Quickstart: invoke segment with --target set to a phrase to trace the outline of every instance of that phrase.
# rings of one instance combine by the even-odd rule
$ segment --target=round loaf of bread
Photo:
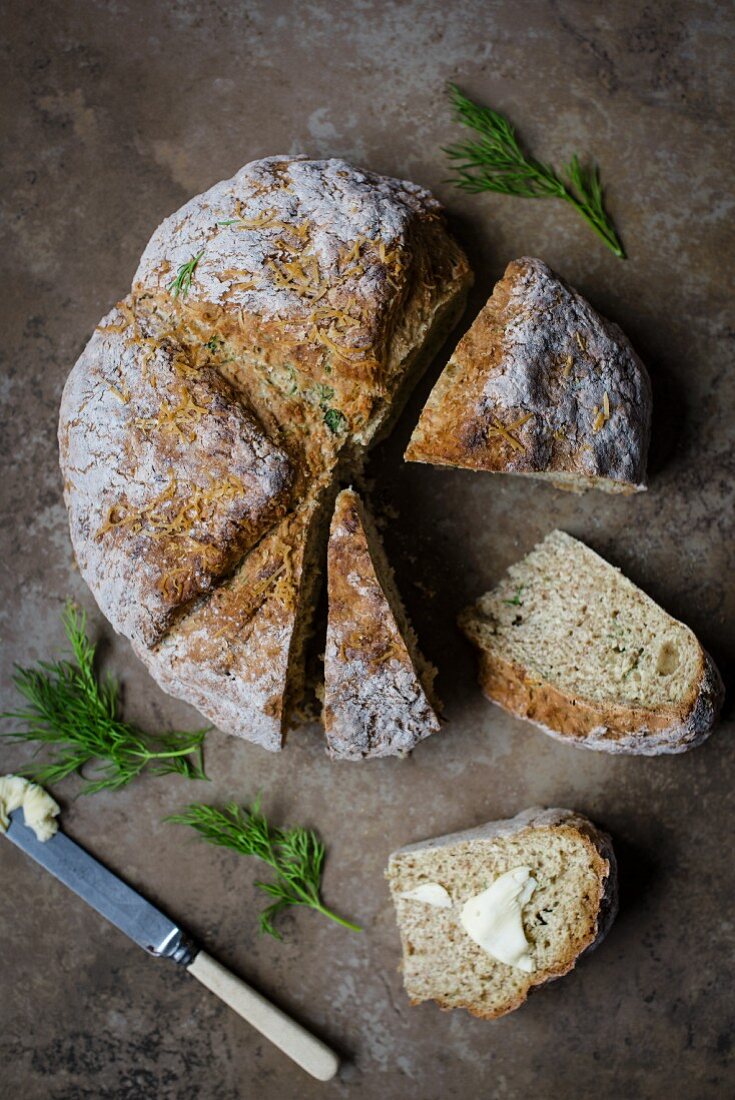
[[[416,185],[357,170],[341,161],[279,156],[254,162],[185,205],[155,231],[140,261],[130,294],[102,320],[68,378],[62,399],[59,429],[60,456],[72,541],[82,575],[114,628],[129,638],[166,690],[191,700],[220,727],[279,749],[290,706],[298,703],[299,668],[321,548],[318,533],[338,473],[356,469],[370,442],[387,430],[416,378],[460,314],[471,277],[465,257],[446,232],[438,201]],[[251,669],[268,669],[268,691]],[[247,563],[267,535],[267,550]],[[225,585],[210,611],[207,603]]]

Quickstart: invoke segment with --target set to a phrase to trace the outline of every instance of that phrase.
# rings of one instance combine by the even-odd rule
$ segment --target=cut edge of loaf
[[[354,493],[375,572],[410,658],[431,708],[439,715],[442,710],[442,705],[435,688],[435,680],[438,674],[436,666],[424,656],[420,648],[418,638],[407,611],[396,582],[394,570],[389,561],[382,538],[373,517],[358,494]]]
[[[440,730],[441,724],[436,712],[442,708],[433,685],[437,670],[421,653],[418,640],[402,600],[377,527],[357,492],[350,487],[337,494],[328,553],[329,597],[327,633],[324,656],[324,681],[322,717],[329,755],[334,759],[359,760],[407,754],[422,740]],[[379,612],[376,603],[385,611],[372,636],[360,634],[358,654],[369,663],[362,677],[357,669],[358,655],[347,663],[341,658],[342,646],[356,630],[366,632],[366,621]],[[370,646],[381,638],[378,626],[386,626],[396,644],[395,661],[371,663]],[[354,589],[349,579],[353,573],[364,582]],[[370,732],[379,726],[382,735],[376,742]],[[364,560],[365,578],[360,572],[360,558]]]
[[[315,506],[315,512],[307,534],[299,589],[296,619],[289,649],[282,721],[282,729],[284,745],[290,732],[312,718],[309,709],[305,705],[309,687],[307,672],[308,646],[317,629],[316,614],[325,574],[325,559],[330,519],[338,489],[337,481],[333,480],[330,484],[323,488]]]
[[[416,1005],[432,999],[444,1012],[461,1007],[480,1019],[494,1019],[507,1014],[522,1006],[533,991],[571,971],[579,960],[596,949],[607,935],[617,915],[619,902],[617,861],[610,835],[578,811],[562,808],[531,807],[512,818],[496,821],[439,837],[406,845],[391,854],[386,876],[389,880],[403,951],[404,984],[411,1004]],[[466,844],[500,841],[521,837],[526,833],[561,830],[574,831],[590,852],[596,871],[596,879],[599,888],[594,920],[573,950],[565,954],[552,966],[531,973],[519,981],[521,986],[517,994],[490,1008],[486,1005],[460,1000],[455,1004],[434,995],[412,996],[405,978],[405,962],[412,949],[401,924],[398,904],[400,892],[395,882],[402,858]],[[492,959],[493,966],[501,968],[500,974],[514,969]],[[527,906],[533,909],[533,896]]]
[[[612,753],[640,755],[678,754],[698,746],[712,733],[724,699],[724,686],[713,660],[690,629],[671,616],[617,569],[583,542],[559,530],[552,532],[509,570],[495,587],[459,615],[459,627],[479,651],[479,680],[482,691],[489,700],[514,716],[528,721],[556,739],[573,746]],[[632,701],[596,700],[553,683],[511,656],[499,653],[490,640],[493,634],[484,609],[508,579],[510,571],[524,565],[529,557],[553,539],[564,541],[571,550],[590,555],[595,565],[611,571],[634,593],[683,632],[698,654],[698,665],[689,690],[680,704],[649,706]]]

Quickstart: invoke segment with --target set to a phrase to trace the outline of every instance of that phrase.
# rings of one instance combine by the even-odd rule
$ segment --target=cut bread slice
[[[322,530],[331,494],[310,497],[263,538],[232,576],[174,626],[157,647],[135,646],[136,652],[164,689],[190,703],[223,731],[254,742],[271,751],[279,751],[304,691],[304,651],[320,576],[319,559]]]
[[[651,755],[684,752],[709,736],[722,704],[723,686],[715,665],[690,630],[672,617],[591,549],[562,531],[553,531],[521,561],[510,568],[501,583],[460,616],[460,626],[480,651],[480,685],[488,698],[516,716],[527,719],[552,735],[574,745],[610,752]]]
[[[532,808],[515,817],[402,848],[391,855],[387,872],[402,943],[404,984],[412,1004],[434,999],[443,1009],[464,1008],[474,1015],[489,1020],[518,1009],[534,987],[568,973],[581,955],[597,946],[609,929],[617,911],[617,870],[611,839],[581,815],[571,810]]]
[[[414,634],[401,603],[379,537],[356,492],[349,488],[337,495],[328,548],[328,620],[324,664],[325,676],[323,718],[329,754],[334,758],[355,759],[407,754],[417,742],[440,729],[432,690],[436,671],[419,653]]]
[[[510,263],[490,299],[459,344],[426,403],[405,454],[407,460],[496,472],[527,474],[550,480],[559,488],[580,492],[591,487],[618,494],[644,490],[651,415],[651,391],[648,373],[621,330],[595,312],[587,301],[538,259],[523,258]]]

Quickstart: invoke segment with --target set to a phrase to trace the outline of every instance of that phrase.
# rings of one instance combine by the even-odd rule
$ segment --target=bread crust
[[[498,589],[493,589],[458,617],[459,627],[478,650],[480,687],[487,698],[515,716],[531,722],[553,737],[571,745],[611,753],[650,755],[682,753],[701,744],[711,733],[724,700],[724,686],[715,664],[690,630],[681,623],[676,624],[694,648],[695,662],[688,694],[676,705],[659,702],[648,706],[633,702],[619,703],[596,700],[556,685],[502,651],[502,643],[493,644],[493,623],[498,612],[493,609]],[[563,532],[550,533],[537,550],[553,541],[567,553],[579,552],[615,574],[620,572],[587,547]],[[623,577],[621,582],[655,609],[653,601]]]
[[[486,697],[514,716],[529,721],[557,740],[579,747],[612,753],[653,755],[681,753],[698,746],[711,734],[724,698],[724,687],[718,671],[709,655],[702,650],[702,665],[696,686],[681,708],[653,711],[640,707],[605,706],[564,692],[547,682],[530,679],[527,670],[518,664],[481,650],[479,656],[479,683]]]
[[[411,653],[406,638],[384,588],[386,563],[375,560],[381,549],[373,538],[369,539],[363,505],[353,489],[346,489],[337,497],[328,546],[328,586],[329,608],[324,663],[324,705],[322,714],[328,751],[331,758],[356,760],[393,755],[405,756],[419,741],[440,729],[440,723],[427,696],[435,671],[424,664],[424,681]]]
[[[245,408],[228,382],[207,363],[195,365],[168,341],[154,313],[130,297],[105,316],[67,380],[61,403],[59,443],[71,537],[80,571],[114,628],[140,644],[153,645],[166,632],[179,610],[213,587],[289,508],[294,475],[290,458]]]
[[[345,465],[359,466],[368,445],[389,420],[392,406],[425,363],[422,351],[455,320],[472,278],[466,259],[445,229],[440,206],[430,194],[413,184],[360,171],[338,160],[274,157],[256,161],[189,202],[155,231],[141,259],[131,293],[99,326],[68,379],[61,407],[58,441],[72,540],[82,573],[108,620],[126,637],[165,689],[192,702],[222,727],[272,748],[279,748],[288,714],[287,697],[308,609],[296,592],[297,613],[284,615],[265,594],[260,608],[250,608],[259,591],[258,561],[321,495]],[[235,621],[246,603],[257,625],[246,647],[236,631],[237,672],[224,675],[217,615]],[[256,574],[252,593],[244,592],[250,572]],[[188,287],[179,281],[188,264]]]
[[[518,996],[491,1010],[479,1004],[453,1004],[438,998],[432,998],[445,1012],[461,1006],[472,1015],[482,1019],[495,1019],[514,1011],[521,1006],[535,989],[570,972],[581,958],[598,947],[610,930],[618,911],[618,878],[617,863],[611,837],[583,815],[571,809],[531,807],[512,818],[488,823],[478,827],[402,847],[390,856],[388,877],[391,878],[391,866],[403,855],[475,841],[488,841],[518,835],[527,830],[573,830],[589,849],[595,869],[598,887],[594,917],[578,944],[578,949],[567,953],[551,968],[528,975],[528,983]],[[420,1004],[422,999],[413,999],[409,997],[412,1005]]]
[[[164,690],[189,702],[224,732],[252,741],[273,752],[283,748],[293,655],[292,650],[307,609],[304,575],[307,568],[318,573],[318,567],[309,557],[309,545],[325,504],[320,498],[310,497],[266,536],[232,576],[201,601],[154,647],[134,645],[137,654]]]
[[[645,471],[650,432],[651,391],[648,373],[621,330],[595,312],[586,300],[538,259],[524,258],[511,262],[488,302],[460,342],[426,403],[405,454],[406,460],[495,472],[547,476],[557,488],[580,492],[587,488],[628,493],[645,489]]]

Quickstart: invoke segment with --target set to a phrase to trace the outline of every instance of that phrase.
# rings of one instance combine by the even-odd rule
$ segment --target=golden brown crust
[[[416,1005],[429,998],[445,1011],[461,1007],[477,1018],[496,1019],[519,1008],[534,989],[571,971],[582,956],[597,947],[607,934],[617,914],[618,902],[617,864],[610,836],[595,826],[588,818],[572,810],[559,808],[545,809],[534,807],[518,814],[515,818],[488,823],[462,832],[407,846],[391,855],[388,872],[394,903],[398,904],[395,881],[402,856],[413,858],[424,850],[467,846],[476,842],[489,843],[511,837],[520,839],[531,833],[535,836],[565,833],[582,842],[586,848],[596,884],[594,896],[586,895],[579,899],[574,936],[553,965],[525,976],[517,995],[492,1007],[455,996],[451,999],[442,996],[410,997],[411,1004]],[[413,952],[409,936],[402,926],[400,930],[405,960]]]
[[[659,707],[652,709],[634,705],[604,704],[565,692],[554,685],[533,676],[520,664],[484,647],[471,609],[459,619],[461,629],[478,648],[478,681],[486,697],[516,717],[530,721],[552,736],[569,743],[613,753],[637,753],[645,755],[685,751],[697,745],[708,736],[722,701],[722,688],[719,674],[707,654],[702,649],[699,672],[690,692],[678,707]]]
[[[191,611],[155,648],[135,647],[138,654],[163,688],[193,704],[223,731],[256,742],[275,752],[282,747],[293,645],[305,610],[303,596],[303,574],[308,561],[309,536],[319,519],[320,500],[311,497],[295,512],[290,514],[258,544],[234,575]]]
[[[417,354],[463,299],[471,277],[465,256],[447,234],[437,200],[416,185],[359,171],[338,160],[314,161],[304,157],[274,157],[255,162],[185,205],[156,230],[141,259],[130,297],[118,307],[124,320],[101,325],[67,381],[60,418],[59,440],[72,535],[80,568],[106,616],[128,637],[165,688],[192,701],[222,726],[275,747],[280,744],[291,657],[282,668],[282,656],[298,649],[299,615],[284,618],[268,595],[252,611],[258,639],[243,646],[249,626],[232,627],[238,655],[237,691],[226,677],[227,648],[215,617],[234,623],[260,594],[258,575],[248,596],[244,582],[283,527],[286,508],[308,509],[343,463],[358,464],[417,362]],[[172,561],[161,540],[148,539],[149,500],[142,500],[142,527],[129,525],[131,470],[138,456],[138,420],[161,441],[154,475],[139,474],[165,538],[174,513],[192,521],[196,544]],[[139,401],[151,357],[182,364],[177,384],[181,406],[202,408],[206,381],[215,392],[208,421],[197,411],[200,436],[172,451],[166,435],[171,403],[162,388],[145,394],[150,409],[128,409],[128,391]],[[259,478],[245,478],[237,446],[240,421],[247,426]],[[223,464],[226,490],[215,507],[191,511]],[[218,403],[227,406],[233,447],[211,427]],[[104,373],[90,403],[88,394],[100,343],[105,344]],[[234,571],[234,578],[212,596],[211,610],[193,601]],[[109,474],[114,485],[80,484],[98,466]],[[268,654],[273,654],[273,685],[266,687]],[[104,565],[112,550],[120,567],[113,573]],[[251,564],[237,562],[257,543]],[[176,280],[188,266],[189,282],[185,289]],[[202,441],[200,467],[189,468]],[[173,626],[171,640],[149,652]],[[99,436],[105,443],[102,463],[95,447]],[[247,722],[232,711],[238,697]],[[117,386],[124,373],[135,385]],[[113,384],[120,400],[106,393]]]
[[[613,492],[633,492],[643,487],[650,422],[650,384],[645,369],[621,331],[594,312],[587,302],[539,260],[527,258],[511,262],[491,297],[459,344],[426,403],[404,456],[409,460],[488,471],[548,475],[557,487],[576,490],[595,486]]]
[[[337,758],[359,759],[389,755],[405,755],[420,740],[439,729],[439,722],[430,704],[418,670],[384,586],[387,579],[375,559],[379,551],[375,538],[368,539],[365,514],[359,496],[350,488],[340,493],[336,501],[328,548],[328,622],[324,664],[325,678],[323,720],[330,755]]]

